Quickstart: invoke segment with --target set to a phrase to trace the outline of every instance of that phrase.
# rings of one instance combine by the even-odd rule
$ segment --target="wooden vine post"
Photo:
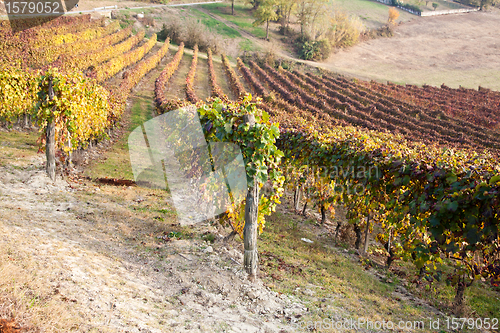
[[[55,149],[55,123],[54,119],[50,119],[47,124],[46,131],[46,157],[47,161],[46,168],[47,175],[54,181],[56,176]],[[52,101],[54,97],[54,93],[53,86],[52,77],[49,78],[48,92],[49,100]]]
[[[300,209],[299,204],[300,206],[301,189],[301,187],[297,186],[296,187],[294,195],[294,207],[296,212],[298,212]]]
[[[245,223],[243,232],[244,238],[244,266],[251,280],[253,280],[257,277],[258,265],[257,237],[258,233],[258,219],[259,197],[259,188],[256,177],[254,178],[253,186],[250,186],[247,191],[245,209]],[[252,128],[255,124],[255,118],[253,114],[244,115],[244,122],[249,124]]]
[[[367,221],[364,238],[364,251],[363,251],[365,255],[367,254],[368,250],[369,235],[370,223],[370,214],[368,214],[367,217]]]
[[[71,134],[72,133],[68,132],[68,139],[67,143],[69,151],[68,152],[66,160],[66,165],[69,169],[70,168],[73,166],[72,159],[72,150],[71,152],[72,145],[71,138]]]

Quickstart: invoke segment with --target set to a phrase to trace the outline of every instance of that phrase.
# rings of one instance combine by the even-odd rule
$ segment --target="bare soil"
[[[249,283],[242,268],[241,242],[234,242],[227,245],[220,242],[210,245],[185,233],[185,239],[170,239],[164,236],[177,229],[166,194],[129,187],[102,186],[77,179],[50,181],[42,169],[44,159],[39,155],[0,168],[0,227],[1,279],[0,298],[8,294],[10,299],[0,303],[0,317],[9,318],[14,315],[26,331],[36,332],[39,327],[45,332],[66,332],[68,328],[80,332],[209,332],[228,330],[238,332],[278,332],[285,326],[282,322],[284,311],[300,314],[306,310],[297,300],[272,292],[261,283]],[[194,235],[205,231],[218,232],[208,224],[200,224],[191,229]],[[163,210],[154,216],[142,212],[159,203]],[[13,304],[25,302],[32,299],[32,309],[16,308]]]

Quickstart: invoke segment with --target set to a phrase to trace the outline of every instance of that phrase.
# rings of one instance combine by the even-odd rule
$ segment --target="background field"
[[[359,17],[366,26],[368,28],[378,28],[387,22],[388,16],[388,11],[390,7],[381,3],[371,0],[329,0],[333,7]],[[416,16],[404,11],[400,10],[399,22],[407,22],[417,18]]]
[[[421,17],[397,27],[394,37],[371,40],[343,50],[333,55],[320,65],[333,71],[363,78],[400,83],[439,85],[443,83],[451,87],[462,86],[472,88],[480,86],[500,90],[500,42],[497,37],[497,33],[500,29],[499,11],[471,13],[462,15],[450,15],[434,17]]]

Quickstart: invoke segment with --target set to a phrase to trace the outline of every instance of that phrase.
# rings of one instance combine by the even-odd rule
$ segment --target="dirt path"
[[[227,79],[225,78],[227,77],[224,68],[219,56],[215,56],[213,60],[214,70],[216,74],[217,82],[223,91],[228,97],[231,100],[235,100],[237,99],[234,94],[231,88]]]
[[[238,248],[210,247],[198,240],[181,240],[165,242],[153,236],[169,230],[168,226],[134,213],[132,206],[150,206],[156,198],[140,197],[134,188],[97,187],[93,185],[79,185],[59,180],[55,185],[51,183],[39,166],[44,162],[38,156],[32,160],[31,169],[0,168],[1,224],[1,249],[10,249],[11,256],[15,258],[14,266],[30,263],[35,266],[31,274],[37,273],[37,278],[50,282],[40,294],[44,299],[43,303],[56,302],[71,304],[67,311],[80,314],[78,318],[63,318],[79,331],[134,332],[211,332],[226,328],[238,332],[278,332],[283,326],[279,318],[284,309],[304,310],[303,306],[285,297],[281,298],[260,284],[250,284],[241,268],[241,253]],[[58,318],[48,317],[35,324],[44,326],[50,318],[59,327]],[[208,229],[207,225],[197,227]]]
[[[293,296],[278,295],[260,282],[252,283],[248,280],[242,266],[243,254],[242,243],[234,241],[224,244],[218,231],[207,222],[190,227],[180,227],[168,193],[164,191],[127,187],[102,186],[77,177],[52,183],[43,170],[44,156],[27,150],[25,143],[0,142],[0,151],[8,157],[8,164],[0,164],[0,318],[8,318],[13,314],[23,326],[33,325],[47,332],[67,332],[69,328],[77,332],[267,332],[293,331],[285,322],[284,315],[305,313],[306,307]],[[150,94],[153,100],[155,78],[164,67],[160,66],[142,80],[133,95]],[[198,237],[207,231],[217,236],[220,240],[211,245]],[[104,151],[88,153],[95,156],[104,155]]]
[[[194,83],[195,92],[198,98],[202,100],[206,100],[211,94],[211,90],[208,77],[208,67],[207,60],[203,58],[199,57],[198,59],[196,73]]]

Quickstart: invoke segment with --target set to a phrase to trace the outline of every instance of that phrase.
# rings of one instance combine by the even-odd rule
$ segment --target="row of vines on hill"
[[[430,275],[443,257],[454,258],[456,271],[449,276],[449,282],[457,288],[457,294],[477,278],[489,278],[494,285],[500,283],[500,275],[498,271],[499,229],[498,221],[500,216],[498,199],[500,176],[493,156],[459,148],[443,150],[431,144],[408,143],[405,138],[430,137],[429,143],[436,142],[443,144],[455,143],[465,147],[474,146],[470,137],[478,139],[481,145],[496,148],[496,142],[489,133],[478,133],[475,128],[459,131],[458,127],[439,121],[435,122],[414,105],[382,96],[351,85],[337,83],[334,79],[275,69],[250,61],[251,70],[238,58],[238,67],[254,92],[263,97],[257,104],[279,118],[278,112],[293,115],[277,144],[286,153],[282,168],[292,188],[302,188],[308,201],[319,208],[324,218],[329,207],[341,203],[349,208],[347,218],[360,230],[360,225],[367,223],[367,217],[379,225],[381,231],[377,238],[387,249],[390,254],[389,262],[397,258],[409,259],[420,269],[425,268]],[[309,125],[308,114],[325,119],[337,119],[331,123],[359,125],[370,130],[349,127],[324,127],[318,131]],[[224,55],[222,61],[230,82],[239,97],[245,91]],[[387,130],[400,131],[402,135],[388,134]],[[412,113],[420,115],[424,120],[407,116]],[[263,80],[256,80],[254,73]]]
[[[451,89],[443,85],[439,88],[425,85],[422,88],[411,85],[401,86],[389,83],[385,85],[375,82],[371,82],[366,84],[370,89],[398,99],[404,100],[414,104],[419,105],[431,112],[442,112],[452,117],[457,117],[482,127],[491,128],[499,128],[500,122],[500,116],[497,112],[500,107],[500,94],[490,91],[484,90],[480,91],[462,88],[458,89]]]
[[[36,46],[41,48],[37,52],[40,57],[23,66],[12,64],[2,64],[0,78],[0,119],[8,122],[24,116],[34,116],[41,131],[40,144],[47,142],[48,157],[54,155],[56,148],[68,153],[78,147],[85,147],[90,141],[105,138],[107,130],[113,127],[120,118],[126,105],[126,100],[131,89],[138,83],[140,79],[158,64],[168,51],[169,44],[168,40],[154,55],[144,58],[156,44],[156,34],[142,45],[128,52],[144,38],[144,30],[122,42],[131,34],[131,28],[116,31],[119,26],[117,21],[104,26],[102,20],[89,20],[89,16],[81,19],[54,21],[46,26],[31,28],[16,34],[12,33],[3,35],[3,53],[21,51],[33,55]],[[104,81],[130,65],[135,65],[123,74],[123,79],[117,87],[107,85],[103,86]],[[53,176],[53,157],[48,164],[49,175]],[[21,47],[20,42],[27,42],[26,48]],[[83,57],[78,53],[83,51]],[[44,37],[43,32],[48,32]]]
[[[141,30],[135,35],[120,43],[109,46],[113,43],[131,34],[131,28],[126,28],[114,34],[84,43],[77,42],[58,46],[60,54],[59,59],[41,69],[21,68],[11,64],[0,65],[1,70],[0,77],[0,119],[10,122],[21,117],[26,117],[38,99],[37,93],[39,90],[37,78],[53,68],[57,68],[60,73],[66,73],[70,76],[81,71],[86,71],[90,68],[95,70],[86,73],[90,76],[97,77],[102,80],[110,77],[110,73],[114,73],[140,60],[152,47],[156,41],[154,36],[141,47],[127,53],[123,53],[132,48],[144,38],[145,31]],[[88,49],[80,49],[76,46],[93,45]],[[78,50],[87,52],[76,56]],[[49,63],[42,60],[40,63]]]
[[[235,143],[240,147],[244,161],[249,189],[245,199],[242,203],[234,201],[221,222],[225,221],[230,224],[235,232],[245,239],[245,247],[244,266],[251,277],[255,277],[258,260],[257,249],[256,245],[258,232],[263,230],[265,223],[265,216],[271,214],[275,209],[283,192],[282,187],[284,179],[278,167],[282,156],[281,152],[276,149],[275,142],[279,134],[279,129],[277,125],[270,122],[269,115],[264,111],[258,109],[255,104],[251,103],[251,96],[243,96],[244,89],[235,72],[231,67],[226,57],[222,54],[222,59],[227,73],[234,86],[239,87],[238,93],[241,97],[238,102],[229,102],[226,98],[210,97],[205,104],[199,100],[194,93],[193,84],[196,68],[198,53],[196,46],[190,68],[186,80],[186,97],[192,102],[196,103],[201,124],[208,142],[230,142]],[[185,106],[189,102],[178,100],[168,100],[165,96],[166,84],[175,72],[182,57],[183,44],[177,54],[161,73],[155,84],[155,99],[159,113],[165,113]],[[213,67],[212,52],[208,51],[208,67],[213,95],[217,92],[224,97],[222,91],[218,86]],[[260,189],[265,183],[269,183],[274,190],[259,196]],[[198,164],[193,162],[193,166]]]
[[[130,36],[132,29],[129,27],[111,35],[86,43],[76,45],[70,44],[65,47],[65,51],[62,51],[58,59],[49,65],[52,67],[59,67],[62,71],[81,70],[86,70],[90,67],[95,66],[128,51],[144,39],[145,31],[141,29],[135,36]]]
[[[195,91],[194,90],[194,80],[195,78],[198,59],[198,47],[196,44],[194,47],[193,57],[191,65],[188,73],[186,79],[186,96],[188,101],[192,103],[196,103],[200,101],[200,100],[196,95]]]
[[[491,147],[497,149],[499,141],[498,135],[487,129],[457,118],[451,118],[442,113],[432,113],[418,105],[412,104],[390,96],[381,94],[374,90],[364,88],[361,84],[357,84],[342,78],[333,78],[330,76],[324,76],[324,79],[334,85],[335,89],[338,89],[354,96],[362,96],[367,98],[368,100],[379,101],[389,107],[400,109],[404,114],[413,116],[417,122],[429,126],[438,132],[448,136],[457,137],[462,136],[465,141],[472,142],[478,147],[483,148]],[[308,76],[316,77],[310,74]]]
[[[211,89],[211,96],[214,97],[218,97],[222,99],[227,99],[227,96],[226,96],[217,82],[217,78],[215,72],[213,61],[213,56],[212,52],[210,48],[208,48],[207,51],[207,58],[209,74],[209,77]]]
[[[157,35],[153,34],[151,38],[141,46],[121,55],[117,56],[106,62],[96,67],[94,72],[89,75],[95,77],[98,82],[103,82],[108,79],[115,75],[120,71],[125,68],[137,62],[141,59],[155,46],[157,39]]]
[[[127,36],[123,32],[118,34],[119,26],[116,22],[103,27],[88,29],[71,35],[71,38],[68,37],[64,39],[64,43],[57,43],[55,40],[49,47],[32,49],[28,53],[23,49],[24,67],[36,68],[40,68],[54,62],[59,57],[64,55],[69,56],[75,56],[86,51],[90,51],[97,50],[105,46],[113,44]],[[107,43],[98,43],[96,46],[94,43],[101,40]],[[117,41],[117,37],[121,37]]]
[[[455,271],[447,280],[457,288],[457,295],[463,295],[463,288],[479,278],[489,278],[493,284],[500,284],[500,238],[499,234],[500,206],[500,172],[493,155],[462,149],[445,149],[417,143],[407,143],[404,136],[382,133],[395,124],[405,125],[400,132],[414,139],[433,128],[439,130],[431,134],[434,142],[447,143],[451,142],[472,143],[466,136],[461,141],[453,139],[455,127],[450,124],[445,131],[427,122],[412,121],[398,109],[414,107],[414,105],[384,98],[348,84],[334,86],[335,80],[294,72],[278,71],[265,64],[261,67],[254,62],[249,61],[254,73],[261,78],[268,88],[289,103],[317,114],[313,108],[320,108],[344,122],[374,130],[369,131],[351,127],[314,127],[297,112],[279,139],[278,145],[285,153],[284,173],[291,188],[302,188],[306,196],[323,214],[332,205],[340,203],[348,207],[348,219],[360,230],[359,225],[367,223],[367,217],[376,222],[382,231],[377,237],[390,254],[388,263],[398,257],[413,261],[418,268],[425,268],[429,274],[445,256],[455,261]],[[238,60],[238,66],[255,91],[269,101],[274,100],[243,63]],[[496,148],[496,141],[487,133],[477,133],[474,128],[462,130],[486,146]]]
[[[126,100],[132,88],[139,82],[141,78],[158,65],[168,52],[169,42],[168,39],[161,48],[154,54],[137,63],[124,74],[124,78],[117,87],[104,88],[94,79],[85,77],[80,73],[70,74],[60,72],[56,69],[48,70],[40,79],[40,93],[37,116],[39,128],[44,129],[50,121],[56,124],[55,139],[56,146],[68,152],[88,143],[89,141],[102,138],[108,129],[114,126],[121,117],[126,105]],[[49,99],[49,80],[52,80],[53,89],[56,98]],[[45,141],[45,131],[40,138]]]
[[[262,69],[254,62],[250,60],[250,65],[255,74],[278,94],[284,101],[317,115],[325,112],[341,122],[380,131],[388,130],[404,134],[408,138],[426,140],[426,142],[437,142],[442,144],[469,147],[498,149],[500,145],[498,136],[483,132],[474,127],[461,127],[451,121],[430,116],[417,107],[411,107],[359,90],[352,89],[348,87],[340,87],[330,80],[311,75],[306,76],[298,72],[278,71],[264,63]]]
[[[364,222],[364,218],[371,216],[383,231],[378,235],[378,239],[387,249],[390,254],[388,264],[397,257],[411,260],[419,269],[426,266],[429,271],[446,256],[454,259],[456,271],[448,279],[457,289],[457,295],[467,285],[479,278],[489,278],[494,285],[500,284],[499,257],[500,241],[499,232],[500,210],[499,206],[500,174],[494,158],[461,150],[447,150],[421,145],[408,144],[400,137],[345,127],[319,132],[309,128],[282,133],[278,146],[284,151],[289,168],[285,173],[288,180],[294,181],[293,186],[302,187],[305,181],[312,180],[306,188],[318,206],[341,203],[349,209],[348,217],[356,226]]]
[[[221,55],[221,59],[232,89],[235,96],[239,98],[243,97],[246,93],[245,89],[241,82],[240,81],[238,76],[232,67],[226,55],[222,54]]]
[[[239,101],[233,103],[216,98],[203,105],[194,92],[193,86],[199,52],[196,46],[186,81],[186,97],[191,102],[196,103],[207,140],[235,142],[241,148],[247,173],[253,209],[258,211],[258,225],[262,231],[265,216],[274,210],[283,190],[284,173],[290,188],[301,188],[307,200],[321,211],[324,220],[327,211],[337,203],[349,207],[348,218],[357,228],[371,221],[378,224],[381,231],[377,238],[388,250],[391,259],[403,258],[430,272],[447,256],[454,260],[455,271],[448,279],[457,289],[457,295],[477,278],[490,279],[493,284],[500,284],[500,201],[500,171],[493,156],[487,152],[477,153],[466,148],[497,150],[500,146],[500,139],[493,130],[496,125],[489,122],[490,130],[483,130],[484,118],[490,116],[497,122],[495,111],[477,102],[482,95],[494,104],[500,99],[495,93],[463,90],[455,101],[451,91],[424,87],[421,91],[414,87],[401,88],[389,85],[359,84],[338,78],[287,71],[251,61],[248,67],[238,58],[237,65],[255,96],[254,104],[225,55],[220,56],[230,84]],[[25,33],[0,37],[3,42],[0,54],[2,60],[10,60],[9,50],[22,59],[30,54],[39,56],[30,64],[44,71],[2,64],[0,76],[0,118],[8,120],[21,116],[37,101],[37,117],[40,128],[53,126],[55,145],[68,152],[100,137],[121,118],[130,90],[168,53],[169,41],[165,43],[157,53],[144,58],[156,44],[156,34],[139,47],[135,47],[144,37],[144,30],[129,38],[130,28],[116,32],[118,26],[82,18],[30,29]],[[155,82],[155,101],[160,114],[188,104],[184,101],[166,100],[166,86],[182,60],[184,49],[183,44]],[[236,231],[244,235],[248,212],[238,206],[227,215]],[[225,98],[214,73],[212,53],[208,50],[209,78],[213,96]],[[133,64],[117,87],[103,87],[102,83]],[[275,190],[261,196],[258,189],[269,182]],[[467,114],[467,108],[473,108],[483,120],[477,121]],[[251,247],[252,259],[245,254],[245,265],[256,260],[256,247]],[[20,45],[29,38],[35,41],[25,51]],[[280,120],[284,126],[281,135],[277,125],[270,120]],[[41,37],[52,28],[59,33]],[[462,117],[461,123],[451,118],[457,114]],[[456,147],[443,149],[434,143]],[[47,132],[42,132],[41,142],[45,141]],[[432,102],[439,97],[446,102]]]
[[[46,29],[38,29],[34,28],[16,34],[8,33],[0,37],[2,44],[0,51],[0,62],[25,68],[34,67],[39,64],[44,62],[44,56],[55,57],[55,52],[59,49],[58,46],[91,40],[105,36],[117,30],[120,25],[116,22],[104,27],[104,20],[92,20],[90,21],[78,21],[70,27],[66,24]]]
[[[167,99],[165,95],[165,91],[167,84],[178,68],[180,63],[182,60],[184,52],[184,43],[180,43],[178,50],[171,61],[167,64],[158,77],[155,82],[155,102],[157,109],[158,115],[168,111],[176,108],[172,102]]]

